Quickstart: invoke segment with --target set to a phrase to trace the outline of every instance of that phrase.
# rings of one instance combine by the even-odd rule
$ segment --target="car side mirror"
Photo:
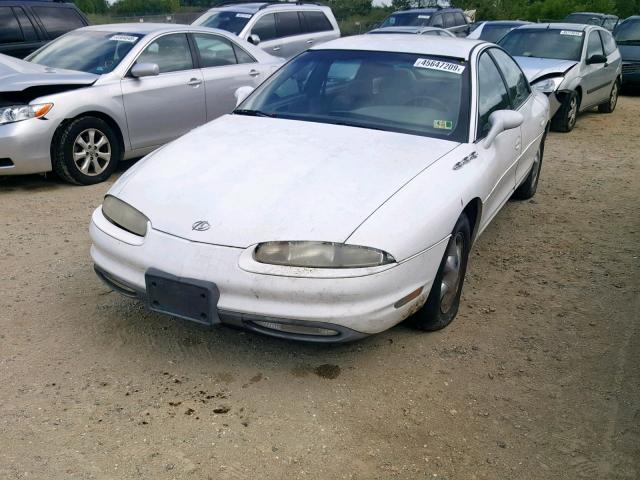
[[[138,63],[132,67],[131,71],[131,75],[136,78],[146,77],[151,76],[155,76],[159,75],[159,68],[158,64],[152,63]]]
[[[588,65],[593,64],[602,64],[607,62],[607,57],[603,55],[599,54],[595,54],[588,58],[586,62]]]
[[[236,107],[240,105],[254,90],[254,87],[248,86],[242,86],[237,89],[234,93],[234,95],[236,99]]]
[[[503,132],[521,126],[524,121],[524,116],[519,112],[511,110],[496,110],[489,117],[490,130],[483,143],[483,147],[487,149],[492,145],[498,135]]]
[[[259,45],[261,41],[261,40],[259,36],[255,34],[251,34],[247,39],[247,41],[255,46]]]

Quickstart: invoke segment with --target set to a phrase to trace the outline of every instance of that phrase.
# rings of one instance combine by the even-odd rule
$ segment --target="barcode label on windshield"
[[[453,63],[441,61],[430,59],[426,59],[418,58],[414,64],[414,67],[418,68],[422,68],[443,71],[457,74],[461,74],[465,71],[465,66]]]
[[[241,13],[237,13],[236,16],[238,18],[251,18],[252,16],[251,14]]]
[[[563,35],[576,36],[580,37],[582,36],[582,32],[578,31],[569,31],[563,30],[559,32],[561,33],[559,34]]]
[[[110,40],[114,41],[118,41],[131,43],[135,43],[138,39],[138,37],[127,35],[114,35],[110,37]]]

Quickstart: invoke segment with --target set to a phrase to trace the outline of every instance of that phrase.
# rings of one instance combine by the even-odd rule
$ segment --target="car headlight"
[[[136,235],[143,237],[146,235],[148,222],[148,218],[136,209],[123,201],[111,195],[106,195],[102,205],[102,212],[106,219],[116,226]]]
[[[33,118],[40,118],[44,116],[52,109],[54,103],[45,103],[47,104],[25,105],[20,105],[0,107],[0,125],[4,124],[17,122]]]
[[[312,268],[361,268],[379,266],[395,262],[394,258],[388,253],[373,248],[339,243],[312,241],[278,241],[262,243],[257,246],[254,253],[255,260],[261,263],[288,266]]]
[[[532,89],[542,92],[546,94],[550,94],[556,91],[564,79],[564,77],[554,77],[541,80],[532,84]]]

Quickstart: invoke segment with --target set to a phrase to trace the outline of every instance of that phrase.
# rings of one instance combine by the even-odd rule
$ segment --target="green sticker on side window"
[[[434,120],[433,125],[433,127],[437,129],[441,129],[452,130],[453,128],[453,121],[447,120]]]

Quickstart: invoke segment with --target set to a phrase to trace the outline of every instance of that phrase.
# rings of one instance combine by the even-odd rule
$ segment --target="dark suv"
[[[563,23],[568,23],[583,24],[596,25],[604,28],[610,31],[614,30],[619,21],[618,17],[614,15],[588,12],[575,12],[568,15],[563,21]]]
[[[29,0],[25,1],[9,0],[0,0],[0,53],[20,58],[26,56],[51,40],[71,30],[82,27],[87,26],[89,23],[85,15],[72,3],[67,3],[60,0]]]
[[[383,21],[379,28],[386,27],[425,26],[442,28],[448,30],[457,36],[464,37],[470,33],[470,25],[466,17],[461,9],[447,8],[422,8],[420,9],[411,9],[394,12]]]

